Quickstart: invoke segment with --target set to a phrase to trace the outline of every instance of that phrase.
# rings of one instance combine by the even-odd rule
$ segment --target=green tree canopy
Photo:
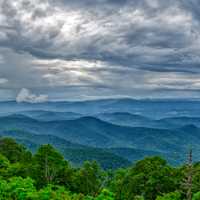
[[[32,176],[36,181],[37,179],[37,184],[40,186],[44,186],[48,184],[52,183],[56,180],[57,174],[58,176],[60,169],[61,171],[65,162],[65,161],[62,155],[50,145],[48,144],[46,145],[42,145],[38,150],[34,156],[33,159],[33,172]]]
[[[11,163],[22,162],[27,161],[27,162],[31,160],[31,154],[24,146],[17,143],[11,138],[0,138],[0,153],[8,158],[8,159]]]

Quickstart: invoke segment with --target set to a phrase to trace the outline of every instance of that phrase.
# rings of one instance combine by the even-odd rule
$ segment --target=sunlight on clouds
[[[105,62],[100,61],[96,61],[78,60],[70,60],[68,61],[56,59],[49,60],[41,59],[35,59],[31,62],[35,65],[47,67],[51,66],[57,68],[75,68],[79,69],[84,68],[101,68],[107,66],[107,63]]]
[[[49,81],[50,85],[85,85],[97,83],[99,84],[104,82],[100,79],[99,74],[94,72],[95,69],[98,70],[103,68],[104,70],[107,66],[107,64],[103,62],[99,61],[94,62],[90,62],[86,60],[77,60],[71,61],[57,60],[40,60],[34,59],[33,63],[36,67],[44,73],[43,78]]]
[[[101,91],[102,95],[107,95],[111,93],[117,95],[129,95],[139,91],[139,94],[144,94],[147,90],[151,92],[159,90],[188,90],[188,92],[200,89],[199,85],[200,41],[199,19],[195,10],[185,1],[176,0],[167,2],[163,0],[147,0],[135,1],[127,0],[126,2],[110,1],[90,3],[77,0],[76,1],[26,0],[0,0],[0,56],[0,73],[2,77],[10,80],[1,84],[1,88],[10,88],[13,92],[25,87],[29,88],[34,87],[38,89],[51,87],[64,88],[75,86],[80,95],[84,96],[85,92],[91,88],[97,88]],[[83,91],[83,87],[88,88]],[[197,1],[194,5],[198,5]]]

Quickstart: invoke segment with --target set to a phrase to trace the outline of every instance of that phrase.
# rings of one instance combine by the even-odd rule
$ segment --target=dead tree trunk
[[[186,171],[185,178],[183,184],[184,187],[186,191],[186,199],[188,200],[192,200],[192,188],[193,172],[193,166],[192,161],[193,163],[192,149],[190,149],[189,152],[188,157],[188,161],[186,167]]]

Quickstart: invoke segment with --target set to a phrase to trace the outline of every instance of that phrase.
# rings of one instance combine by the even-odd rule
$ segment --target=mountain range
[[[31,151],[35,152],[39,145],[47,143],[51,144],[61,151],[66,158],[76,165],[80,165],[85,160],[96,160],[105,168],[115,168],[128,166],[132,162],[134,162],[146,156],[157,155],[162,156],[175,165],[182,163],[186,158],[188,149],[192,147],[194,151],[194,159],[198,159],[200,155],[200,118],[196,106],[200,105],[200,101],[165,101],[141,100],[143,101],[128,99],[111,99],[107,100],[103,100],[79,102],[50,102],[37,104],[8,102],[0,102],[0,136],[12,137],[28,147]]]

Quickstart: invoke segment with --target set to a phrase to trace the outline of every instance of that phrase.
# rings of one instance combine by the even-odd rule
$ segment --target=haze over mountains
[[[62,152],[66,158],[77,165],[81,164],[84,160],[98,160],[104,168],[114,168],[127,166],[132,162],[149,155],[160,155],[166,158],[173,164],[177,164],[182,163],[185,159],[188,150],[191,146],[194,151],[194,159],[198,159],[200,155],[200,115],[199,111],[200,105],[200,101],[194,100],[145,100],[123,99],[108,99],[106,100],[100,100],[77,102],[48,102],[32,104],[30,103],[18,103],[13,101],[7,102],[0,102],[0,135],[5,136],[14,137],[33,151],[41,144],[48,143],[52,144]]]

